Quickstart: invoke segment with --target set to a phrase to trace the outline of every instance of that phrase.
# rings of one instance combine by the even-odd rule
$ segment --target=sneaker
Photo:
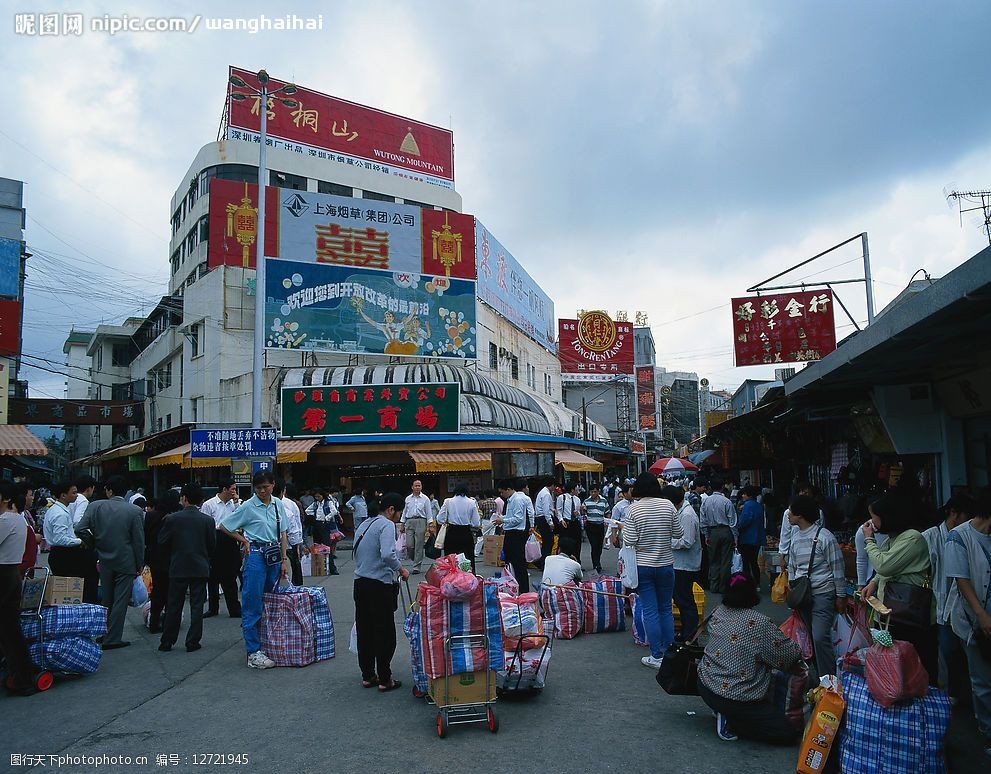
[[[663,659],[654,658],[653,656],[649,655],[641,658],[641,663],[646,666],[654,669],[658,669],[661,667]]]
[[[274,667],[276,663],[260,650],[248,655],[247,664],[250,668],[263,669]]]
[[[720,739],[724,741],[736,741],[738,738],[729,728],[726,718],[721,714],[717,714],[716,719],[716,724],[717,734]]]

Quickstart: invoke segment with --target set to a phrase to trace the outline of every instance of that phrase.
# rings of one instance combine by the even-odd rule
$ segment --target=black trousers
[[[759,547],[756,545],[751,545],[739,543],[738,548],[743,561],[744,574],[754,582],[759,591],[760,586],[760,578],[761,578],[758,560]]]
[[[526,529],[514,529],[512,530],[504,530],[504,540],[503,547],[507,564],[511,565],[520,588],[520,593],[528,593],[530,589],[525,556],[525,546],[529,533]]]
[[[709,590],[714,593],[723,594],[728,587],[732,562],[732,555],[734,547],[734,537],[730,527],[725,525],[717,525],[709,529],[708,546],[709,570]]]
[[[394,616],[398,603],[395,585],[368,578],[359,577],[354,580],[354,591],[358,660],[363,680],[368,681],[378,680],[381,684],[388,684],[392,681],[391,661],[396,649],[396,634]]]
[[[168,600],[170,579],[168,563],[156,563],[150,565],[152,576],[152,590],[150,595],[149,628],[156,629],[162,626],[162,616]]]
[[[586,522],[585,531],[588,537],[591,548],[591,559],[593,567],[597,570],[601,571],[601,557],[605,536],[605,527],[604,523]]]
[[[97,591],[99,583],[99,574],[97,570],[97,558],[94,550],[81,545],[77,547],[69,547],[55,546],[50,548],[48,564],[52,575],[67,577],[81,577],[84,581],[83,601],[92,604],[97,604]]]
[[[681,634],[683,640],[688,641],[693,637],[697,629],[699,622],[698,610],[694,599],[693,586],[696,576],[696,572],[676,570],[673,593],[673,600],[680,612]]]
[[[470,561],[472,567],[471,572],[475,574],[474,537],[470,526],[462,525],[448,524],[444,542],[443,555],[455,555],[463,553]]]
[[[203,630],[203,609],[206,596],[207,578],[174,578],[170,578],[164,628],[161,639],[161,644],[174,645],[177,640],[181,623],[181,615],[187,592],[189,593],[190,621],[185,642],[187,647],[200,644]]]
[[[239,542],[223,533],[218,531],[215,551],[211,561],[211,573],[207,587],[208,611],[214,614],[219,613],[219,591],[222,587],[228,613],[233,617],[240,616],[241,606],[238,591],[238,582],[242,560]]]
[[[290,561],[291,569],[291,578],[293,586],[301,586],[303,582],[303,578],[300,560],[300,545],[289,546],[287,554]]]
[[[537,529],[541,537],[541,557],[538,565],[542,570],[544,566],[544,561],[552,552],[554,536],[554,528],[544,520],[540,519],[537,523]]]
[[[790,745],[795,743],[800,733],[770,698],[755,702],[734,701],[714,694],[699,680],[698,684],[699,694],[705,703],[714,711],[721,714],[727,719],[730,729],[740,737],[775,745]]]
[[[31,662],[27,646],[20,627],[20,608],[22,588],[22,579],[17,565],[0,565],[0,648],[7,662],[8,669],[15,688],[26,688],[33,684],[34,669]]]

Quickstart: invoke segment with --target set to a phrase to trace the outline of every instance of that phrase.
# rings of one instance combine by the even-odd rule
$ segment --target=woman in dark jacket
[[[169,579],[170,552],[168,547],[159,544],[158,538],[163,522],[168,515],[181,510],[178,492],[170,488],[158,501],[155,507],[145,513],[145,560],[151,571],[152,579],[152,589],[150,597],[150,612],[148,622],[150,633],[162,633],[162,616],[168,595]]]

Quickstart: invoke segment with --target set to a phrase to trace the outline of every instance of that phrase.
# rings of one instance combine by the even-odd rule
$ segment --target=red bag
[[[464,600],[478,593],[480,579],[471,573],[458,569],[445,575],[441,585],[441,592],[444,597],[453,600]]]
[[[792,611],[791,615],[780,627],[781,631],[800,646],[803,659],[807,661],[811,660],[813,656],[813,646],[812,637],[808,627],[797,611]]]
[[[444,579],[448,574],[459,570],[456,555],[446,555],[437,559],[427,572],[425,578],[428,583],[436,588],[440,588]]]
[[[928,674],[923,666],[914,646],[906,641],[894,640],[891,648],[875,644],[868,649],[865,669],[868,688],[873,698],[883,707],[888,708],[899,701],[925,697],[928,692]]]
[[[544,635],[543,622],[537,607],[538,595],[534,591],[516,596],[508,596],[500,594],[499,599],[501,615],[504,647],[506,651],[515,651],[519,642],[523,640],[523,651],[543,647],[544,641],[541,637],[525,636],[529,635]]]

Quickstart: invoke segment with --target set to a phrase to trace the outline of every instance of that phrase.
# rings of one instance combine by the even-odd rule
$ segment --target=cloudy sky
[[[272,3],[116,3],[47,4],[45,10],[84,13],[87,30],[79,37],[32,37],[15,34],[15,11],[8,3],[0,21],[0,65],[6,77],[4,120],[0,124],[0,175],[26,181],[27,239],[30,249],[24,352],[59,363],[69,327],[87,328],[147,311],[165,291],[168,275],[169,201],[198,149],[217,137],[229,64],[260,70],[312,89],[454,129],[456,180],[466,211],[478,216],[554,299],[559,317],[586,307],[647,312],[657,341],[659,366],[697,372],[721,388],[768,374],[764,368],[733,368],[730,296],[862,230],[869,233],[878,309],[897,294],[919,267],[940,277],[988,245],[975,214],[960,219],[947,205],[943,187],[991,189],[991,138],[987,41],[991,4],[974,2],[626,1],[608,7],[598,2],[351,2],[279,4],[281,14],[324,15],[322,32],[222,32],[201,28],[194,33],[95,33],[89,19],[105,15],[272,17]],[[858,242],[793,275],[796,280],[853,277],[861,267]],[[33,394],[61,395],[59,376],[29,369]],[[859,321],[866,317],[862,288],[852,284],[840,293]],[[838,317],[841,338],[853,328]]]

